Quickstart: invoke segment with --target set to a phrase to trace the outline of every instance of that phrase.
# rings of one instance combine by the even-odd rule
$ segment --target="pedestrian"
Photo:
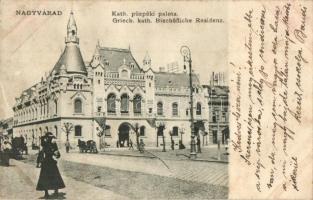
[[[140,139],[139,148],[140,153],[143,153],[144,152],[144,148],[145,144],[144,145],[143,139]]]
[[[174,150],[174,146],[175,144],[173,139],[171,139],[171,149]]]
[[[67,140],[65,144],[66,149],[66,153],[69,153],[70,145],[69,141]]]
[[[41,167],[41,163],[44,157],[44,154],[42,149],[41,149],[38,154],[37,157],[36,163],[37,163],[36,167],[39,168]]]
[[[60,158],[60,153],[59,153],[57,145],[54,140],[55,138],[51,132],[47,132],[44,137],[46,137],[42,140],[42,144],[43,158],[41,162],[41,169],[38,182],[37,185],[36,190],[45,192],[45,198],[48,198],[49,196],[48,190],[54,190],[54,192],[53,196],[56,197],[58,196],[58,190],[63,188],[66,186],[65,185],[58,169],[56,159]]]
[[[3,163],[5,166],[9,166],[10,155],[11,151],[11,145],[8,141],[4,141],[2,148],[3,148],[2,159]]]
[[[196,152],[201,153],[201,144],[200,137],[198,134],[197,139],[197,143],[196,141],[197,146],[197,150],[199,150]]]
[[[116,145],[117,148],[119,148],[119,140],[117,140]]]
[[[130,149],[134,150],[133,145],[133,143],[131,139],[129,141],[129,151]]]

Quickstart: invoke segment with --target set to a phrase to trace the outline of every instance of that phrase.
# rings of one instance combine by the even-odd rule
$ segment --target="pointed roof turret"
[[[67,26],[67,32],[66,43],[72,42],[75,43],[79,43],[79,40],[77,36],[77,26],[75,21],[73,12],[71,11]]]
[[[148,53],[148,51],[147,51],[145,56],[143,60],[143,61],[144,70],[146,70],[151,67],[151,59]]]
[[[74,18],[74,14],[72,10],[71,9],[70,15],[67,26],[67,28],[71,28],[69,27],[75,26],[76,28],[76,23]]]
[[[147,50],[144,58],[144,61],[151,61],[151,59]]]
[[[100,56],[100,50],[101,46],[100,48],[100,43],[98,39],[97,43],[94,54],[94,56]]]
[[[65,40],[66,46],[63,52],[55,66],[53,70],[58,74],[59,74],[62,66],[64,65],[66,69],[67,73],[76,73],[87,74],[87,71],[80,51],[79,44],[79,39],[77,35],[77,28],[73,13],[72,11],[71,11],[67,26],[67,35]]]

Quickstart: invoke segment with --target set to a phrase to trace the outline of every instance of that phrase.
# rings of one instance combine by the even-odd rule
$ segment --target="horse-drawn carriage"
[[[23,154],[27,155],[28,153],[28,149],[26,144],[25,141],[24,137],[20,136],[22,137],[14,137],[12,140],[12,154],[11,154],[13,158],[17,159],[21,159],[21,158]]]
[[[88,153],[86,152],[93,153],[98,153],[97,147],[96,146],[96,142],[92,140],[89,140],[86,142],[79,139],[78,140],[78,146],[81,153]]]

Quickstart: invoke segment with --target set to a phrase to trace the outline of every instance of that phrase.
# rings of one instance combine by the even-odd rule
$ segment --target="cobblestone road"
[[[168,162],[172,169],[173,176],[180,179],[185,180],[204,183],[223,186],[228,186],[228,165],[226,164],[220,163],[206,162],[184,161],[166,161]]]
[[[82,163],[86,163],[99,166],[103,166],[118,169],[130,171],[135,171],[157,175],[177,178],[183,180],[198,182],[216,185],[224,186],[228,187],[228,164],[223,163],[207,162],[198,161],[178,160],[170,160],[164,159],[165,164],[169,167],[169,169],[159,160],[154,158],[154,159],[149,158],[135,157],[113,156],[109,155],[89,154],[83,154],[76,153],[63,156],[63,159],[68,161]]]

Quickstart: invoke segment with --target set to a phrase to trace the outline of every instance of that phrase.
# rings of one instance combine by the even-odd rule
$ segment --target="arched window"
[[[75,132],[75,136],[79,136],[78,137],[82,136],[82,127],[80,125],[76,125],[74,128]]]
[[[172,136],[178,136],[178,127],[176,126],[174,126],[172,130]]]
[[[140,133],[139,131],[140,135],[141,136],[145,136],[145,126],[141,126],[140,129]]]
[[[116,97],[115,95],[111,93],[111,94],[108,95],[107,102],[107,109],[108,113],[115,113],[116,111]]]
[[[201,112],[202,108],[200,103],[198,102],[196,106],[196,115],[201,115]]]
[[[178,116],[178,105],[176,102],[172,104],[172,115],[174,116]]]
[[[129,109],[129,98],[127,94],[123,94],[121,97],[121,113],[128,113]]]
[[[124,70],[121,71],[121,78],[128,78],[128,71],[124,69]]]
[[[157,115],[163,115],[163,103],[162,102],[158,102],[157,105]]]
[[[141,101],[142,99],[140,95],[136,95],[133,100],[133,105],[134,113],[141,113]]]
[[[77,113],[82,113],[82,101],[79,99],[75,99],[74,104],[74,112]]]

